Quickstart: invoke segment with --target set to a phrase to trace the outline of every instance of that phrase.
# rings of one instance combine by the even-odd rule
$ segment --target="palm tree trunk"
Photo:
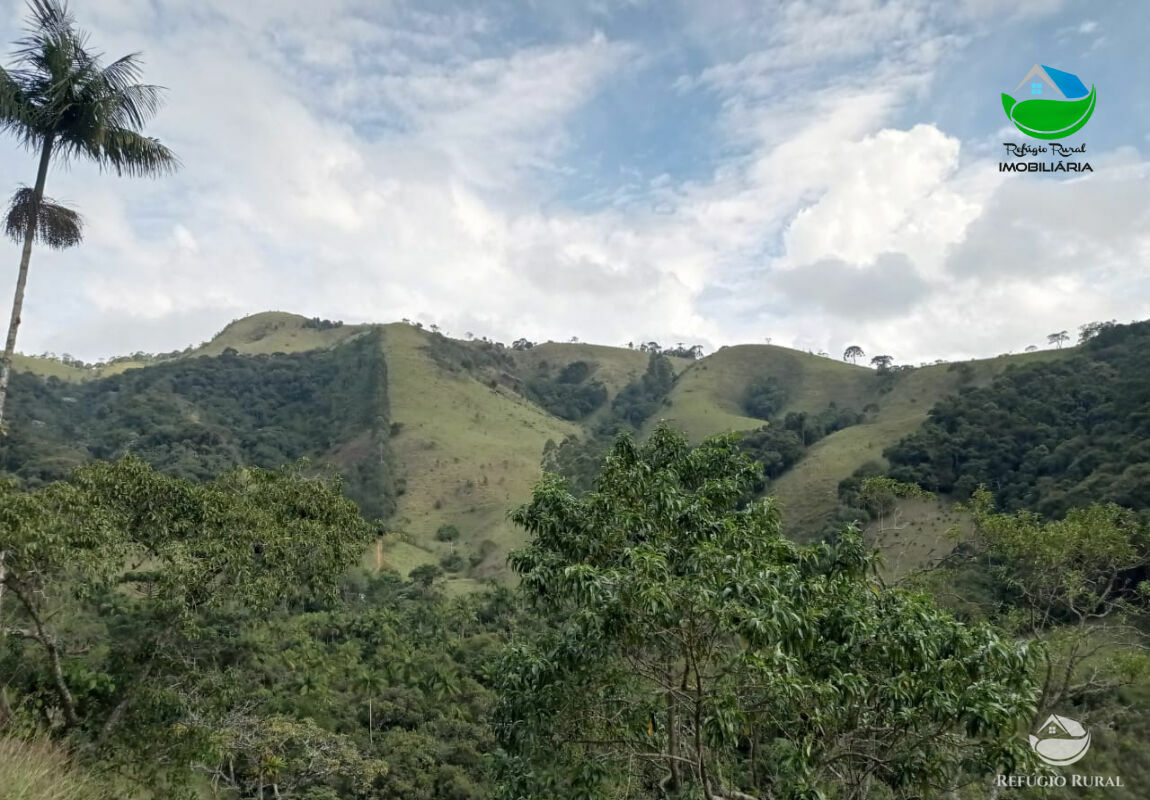
[[[0,432],[3,432],[4,410],[18,328],[21,320],[21,314],[34,238],[39,217],[39,207],[43,197],[47,171],[51,160],[53,145],[53,136],[47,136],[44,141],[35,185],[33,192],[32,212],[24,240],[10,322],[3,357],[0,363]]]

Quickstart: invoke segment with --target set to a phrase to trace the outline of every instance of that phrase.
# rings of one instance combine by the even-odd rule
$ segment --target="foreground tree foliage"
[[[681,435],[660,427],[642,447],[625,437],[616,442],[593,492],[577,500],[558,477],[547,476],[513,518],[533,536],[530,545],[513,553],[512,562],[540,624],[525,630],[508,650],[501,668],[495,731],[505,751],[500,789],[504,798],[571,798],[672,797],[726,800],[757,798],[909,798],[952,789],[997,770],[1012,771],[1031,762],[1017,725],[1031,720],[1037,691],[1032,677],[1035,655],[985,626],[962,624],[918,594],[884,588],[874,575],[874,560],[855,530],[847,529],[835,544],[800,546],[782,537],[779,513],[771,501],[744,502],[759,472],[731,437],[715,438],[692,450]]]
[[[17,711],[57,734],[75,736],[105,758],[144,770],[199,757],[211,750],[217,727],[209,721],[233,700],[223,661],[227,636],[247,621],[293,602],[334,596],[340,577],[357,560],[372,533],[355,506],[330,483],[302,479],[292,472],[239,468],[203,485],[161,475],[135,458],[112,463],[100,462],[78,469],[72,479],[34,492],[21,492],[6,484],[0,491],[0,517],[6,557],[2,579],[6,641],[2,664],[6,684],[15,690]]]
[[[1150,560],[1150,535],[1134,513],[1110,503],[1073,509],[1061,520],[1046,521],[1033,512],[999,513],[992,494],[980,487],[967,505],[975,526],[969,543],[952,562],[960,569],[976,569],[999,589],[984,610],[1000,627],[1022,639],[1042,642],[1038,674],[1040,690],[1035,720],[1071,707],[1082,708],[1125,686],[1150,679],[1150,659],[1145,654],[1143,626],[1147,618],[1145,604],[1150,586],[1144,579]],[[978,595],[968,592],[968,602]]]

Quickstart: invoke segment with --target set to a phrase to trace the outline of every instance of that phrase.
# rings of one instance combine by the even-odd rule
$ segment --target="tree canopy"
[[[959,623],[923,596],[882,586],[873,574],[874,560],[856,531],[847,529],[835,544],[798,545],[783,537],[779,512],[770,500],[746,502],[758,469],[729,436],[690,448],[683,437],[661,426],[642,446],[623,436],[614,446],[592,493],[575,499],[559,478],[547,476],[513,518],[532,535],[531,543],[510,556],[524,593],[542,624],[528,628],[510,647],[501,668],[496,732],[507,754],[503,769],[503,798],[614,797],[626,787],[647,797],[691,787],[696,796],[721,799],[910,796],[929,787],[944,791],[979,775],[1028,763],[1025,743],[1016,736],[1016,725],[1034,712],[1033,654],[984,626]]]

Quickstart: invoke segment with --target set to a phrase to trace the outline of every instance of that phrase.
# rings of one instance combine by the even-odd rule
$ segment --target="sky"
[[[96,47],[111,57],[142,50],[147,81],[167,87],[165,107],[147,129],[181,156],[179,174],[159,179],[121,178],[80,162],[53,168],[46,192],[84,214],[87,239],[78,249],[34,252],[18,349],[95,359],[139,350],[162,352],[205,341],[232,319],[270,309],[359,323],[413,320],[497,340],[699,343],[709,352],[726,344],[765,342],[838,355],[850,344],[909,363],[1017,352],[1090,321],[1150,318],[1150,93],[1145,91],[1150,4],[1139,0],[947,0],[795,0],[643,0],[436,2],[378,0],[77,0],[70,5]],[[1029,141],[1006,119],[999,94],[1012,91],[1036,62],[1075,73],[1099,91],[1095,114],[1069,142],[1085,145],[1092,174],[999,173],[1005,141]],[[34,180],[35,156],[0,139],[0,174],[9,192]],[[20,248],[0,243],[0,303],[11,297]],[[0,42],[21,35],[24,3],[0,0]]]

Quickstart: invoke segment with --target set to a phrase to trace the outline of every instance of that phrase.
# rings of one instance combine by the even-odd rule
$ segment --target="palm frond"
[[[179,163],[171,151],[156,140],[141,135],[144,128],[161,107],[163,88],[139,83],[142,73],[140,55],[135,52],[105,64],[101,55],[88,49],[87,37],[77,26],[64,0],[29,0],[28,34],[17,43],[16,62],[9,70],[0,71],[0,131],[12,134],[28,149],[37,149],[48,139],[55,141],[55,150],[64,160],[84,156],[121,175],[151,175],[174,171]]]
[[[173,152],[158,140],[122,127],[108,127],[96,141],[79,143],[61,141],[61,146],[71,151],[62,155],[83,154],[88,156],[103,169],[110,169],[120,176],[143,177],[171,174],[179,168],[180,162]]]
[[[105,117],[109,125],[139,131],[157,114],[162,104],[162,95],[166,91],[165,87],[146,84],[135,84],[124,88],[109,96]]]
[[[30,12],[30,33],[34,34],[40,31],[72,30],[75,26],[74,18],[66,3],[58,0],[29,0],[28,5]]]
[[[37,129],[36,107],[28,102],[28,97],[23,86],[10,72],[0,66],[0,132],[12,133],[23,142],[28,133]]]
[[[62,249],[80,244],[83,237],[83,220],[77,212],[46,197],[42,198],[38,206],[34,202],[34,192],[32,188],[25,186],[18,189],[11,200],[5,220],[5,234],[15,242],[22,243],[31,225],[35,219],[34,241],[54,249]]]

